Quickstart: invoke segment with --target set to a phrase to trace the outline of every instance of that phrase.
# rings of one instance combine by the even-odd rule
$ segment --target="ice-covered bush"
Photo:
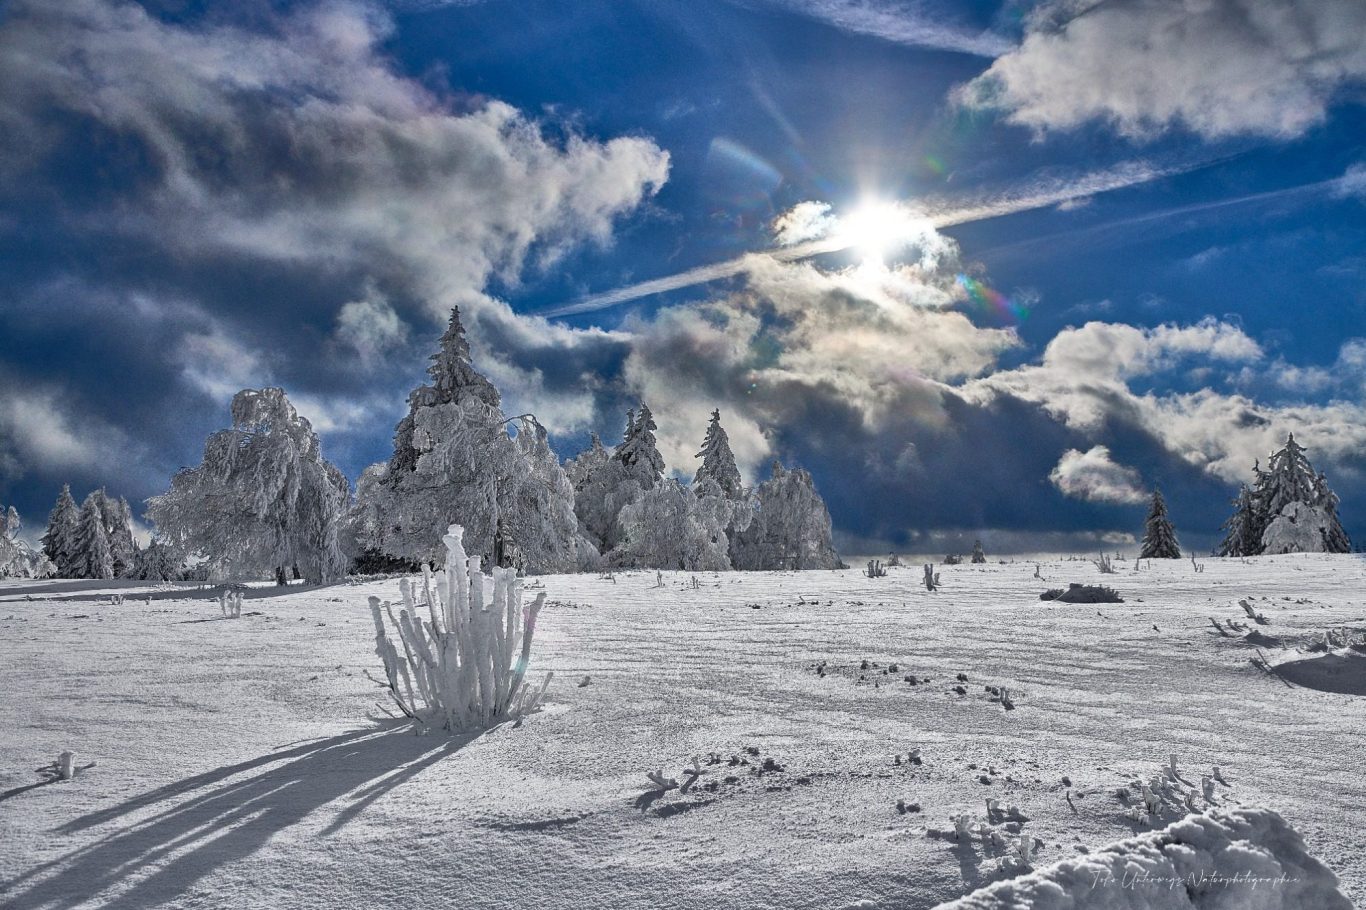
[[[533,711],[549,684],[550,673],[536,690],[525,681],[536,620],[546,596],[542,592],[524,609],[522,581],[514,569],[493,567],[491,577],[481,573],[479,556],[468,557],[463,546],[463,527],[451,525],[442,540],[446,550],[446,569],[437,573],[424,566],[421,601],[407,578],[401,580],[402,607],[395,616],[394,607],[373,596],[369,599],[376,630],[377,651],[384,664],[388,688],[402,713],[425,725],[455,731],[480,729]]]
[[[1229,812],[1218,810],[1191,816],[1163,829],[1040,869],[1029,874],[986,887],[941,906],[937,910],[1004,910],[1029,907],[1033,910],[1121,910],[1208,910],[1255,907],[1259,910],[1350,910],[1352,904],[1340,893],[1334,873],[1307,853],[1299,835],[1275,812],[1263,809],[1245,809]]]

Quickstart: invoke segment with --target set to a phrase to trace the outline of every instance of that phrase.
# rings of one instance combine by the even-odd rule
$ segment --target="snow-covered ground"
[[[1275,809],[1335,873],[1352,902],[1366,903],[1366,654],[1306,650],[1329,629],[1366,632],[1366,561],[1307,555],[1234,560],[1117,565],[1104,577],[1088,562],[1022,563],[941,567],[943,589],[926,593],[917,565],[874,580],[850,571],[703,575],[637,573],[542,577],[550,602],[540,618],[531,676],[555,670],[548,707],[521,724],[470,738],[425,735],[367,719],[385,695],[364,674],[380,672],[366,596],[397,598],[397,582],[250,592],[242,619],[222,619],[209,590],[63,582],[3,582],[0,599],[0,905],[17,910],[54,907],[357,907],[409,906],[577,908],[930,907],[1024,870],[999,848],[954,841],[950,815],[985,817],[988,797],[1019,808],[1044,866],[1149,830],[1115,792],[1158,773],[1175,752],[1180,774],[1195,784],[1217,764],[1216,804]],[[1127,599],[1124,604],[1041,603],[1038,593],[1070,582],[1109,583]],[[689,793],[652,794],[646,771],[677,777],[696,755],[706,772]],[[71,782],[46,783],[38,770],[68,748],[86,768]],[[1240,620],[1263,636],[1258,646],[1219,634],[1209,620]],[[1016,709],[1006,711],[985,686],[1006,686]],[[1245,598],[1268,622],[1255,624],[1239,602]],[[1158,828],[1185,813],[1166,807]]]

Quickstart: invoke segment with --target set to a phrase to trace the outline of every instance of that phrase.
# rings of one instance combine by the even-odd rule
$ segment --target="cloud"
[[[403,345],[409,337],[409,328],[386,298],[371,285],[363,298],[344,304],[338,313],[334,333],[336,340],[359,354],[363,363],[370,363],[387,352]]]
[[[1360,198],[1366,201],[1366,163],[1357,163],[1350,166],[1339,180],[1336,191],[1339,196]]]
[[[599,142],[572,132],[558,140],[508,104],[436,92],[394,72],[379,47],[391,24],[374,6],[327,4],[280,19],[274,31],[249,31],[224,24],[193,28],[160,21],[137,5],[106,0],[74,0],[58,5],[22,1],[11,6],[0,40],[0,122],[13,140],[0,160],[0,174],[40,174],[59,149],[117,140],[129,153],[110,162],[112,197],[79,214],[84,228],[143,238],[180,257],[246,257],[288,266],[359,271],[379,287],[400,289],[433,319],[443,319],[452,304],[482,307],[490,278],[514,284],[525,267],[546,268],[577,243],[609,243],[614,221],[655,192],[668,177],[669,156],[648,139],[628,137]]]
[[[1065,495],[1089,501],[1133,504],[1144,501],[1146,497],[1137,471],[1114,462],[1107,447],[1097,445],[1085,452],[1075,449],[1066,450],[1048,478]]]
[[[1208,139],[1250,134],[1290,140],[1324,121],[1329,107],[1345,90],[1366,80],[1366,7],[1357,0],[1317,0],[1313,4],[1286,0],[1118,0],[1084,5],[1065,0],[1045,5],[1033,15],[1021,45],[1000,56],[987,71],[956,93],[960,103],[1003,110],[1009,121],[1042,132],[1073,129],[1091,121],[1104,121],[1126,136],[1146,140],[1172,128],[1184,128]]]
[[[994,57],[1008,49],[1009,44],[1005,39],[990,32],[973,30],[943,21],[943,16],[928,13],[914,5],[890,0],[768,0],[764,5],[779,8],[826,23],[849,32],[874,36],[890,42],[911,46],[953,51],[977,56]],[[742,5],[758,5],[757,0]]]

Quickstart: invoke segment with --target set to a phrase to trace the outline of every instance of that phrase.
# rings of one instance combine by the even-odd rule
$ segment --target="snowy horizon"
[[[812,472],[844,555],[967,553],[980,537],[989,556],[1136,551],[1150,490],[1161,485],[1184,548],[1205,554],[1218,542],[1239,484],[1293,432],[1336,491],[1346,532],[1366,541],[1366,106],[1366,11],[1352,0],[1291,4],[1113,2],[1078,16],[1075,4],[708,2],[677,9],[642,3],[509,4],[254,1],[229,7],[168,0],[18,0],[0,17],[0,499],[24,517],[19,535],[36,544],[62,484],[129,499],[139,540],[151,531],[143,510],[225,425],[234,392],[282,386],[354,489],[365,467],[383,460],[453,305],[465,314],[474,363],[500,390],[507,414],[535,413],[561,462],[579,455],[595,431],[609,447],[621,438],[625,409],[649,402],[668,470],[689,479],[712,409],[719,409],[746,484],[762,482],[774,457]],[[1142,42],[1146,27],[1180,38]]]

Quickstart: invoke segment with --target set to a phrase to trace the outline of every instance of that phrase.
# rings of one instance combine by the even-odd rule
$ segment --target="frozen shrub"
[[[387,687],[403,714],[423,724],[451,731],[481,729],[505,720],[514,719],[534,709],[550,681],[550,674],[536,691],[525,681],[536,620],[546,596],[541,592],[529,607],[522,607],[522,582],[512,568],[492,567],[492,578],[481,573],[479,556],[468,557],[462,544],[463,528],[452,524],[442,539],[446,549],[445,569],[436,573],[424,567],[421,605],[407,578],[400,581],[403,606],[396,616],[392,606],[370,597],[378,653],[384,663]]]

